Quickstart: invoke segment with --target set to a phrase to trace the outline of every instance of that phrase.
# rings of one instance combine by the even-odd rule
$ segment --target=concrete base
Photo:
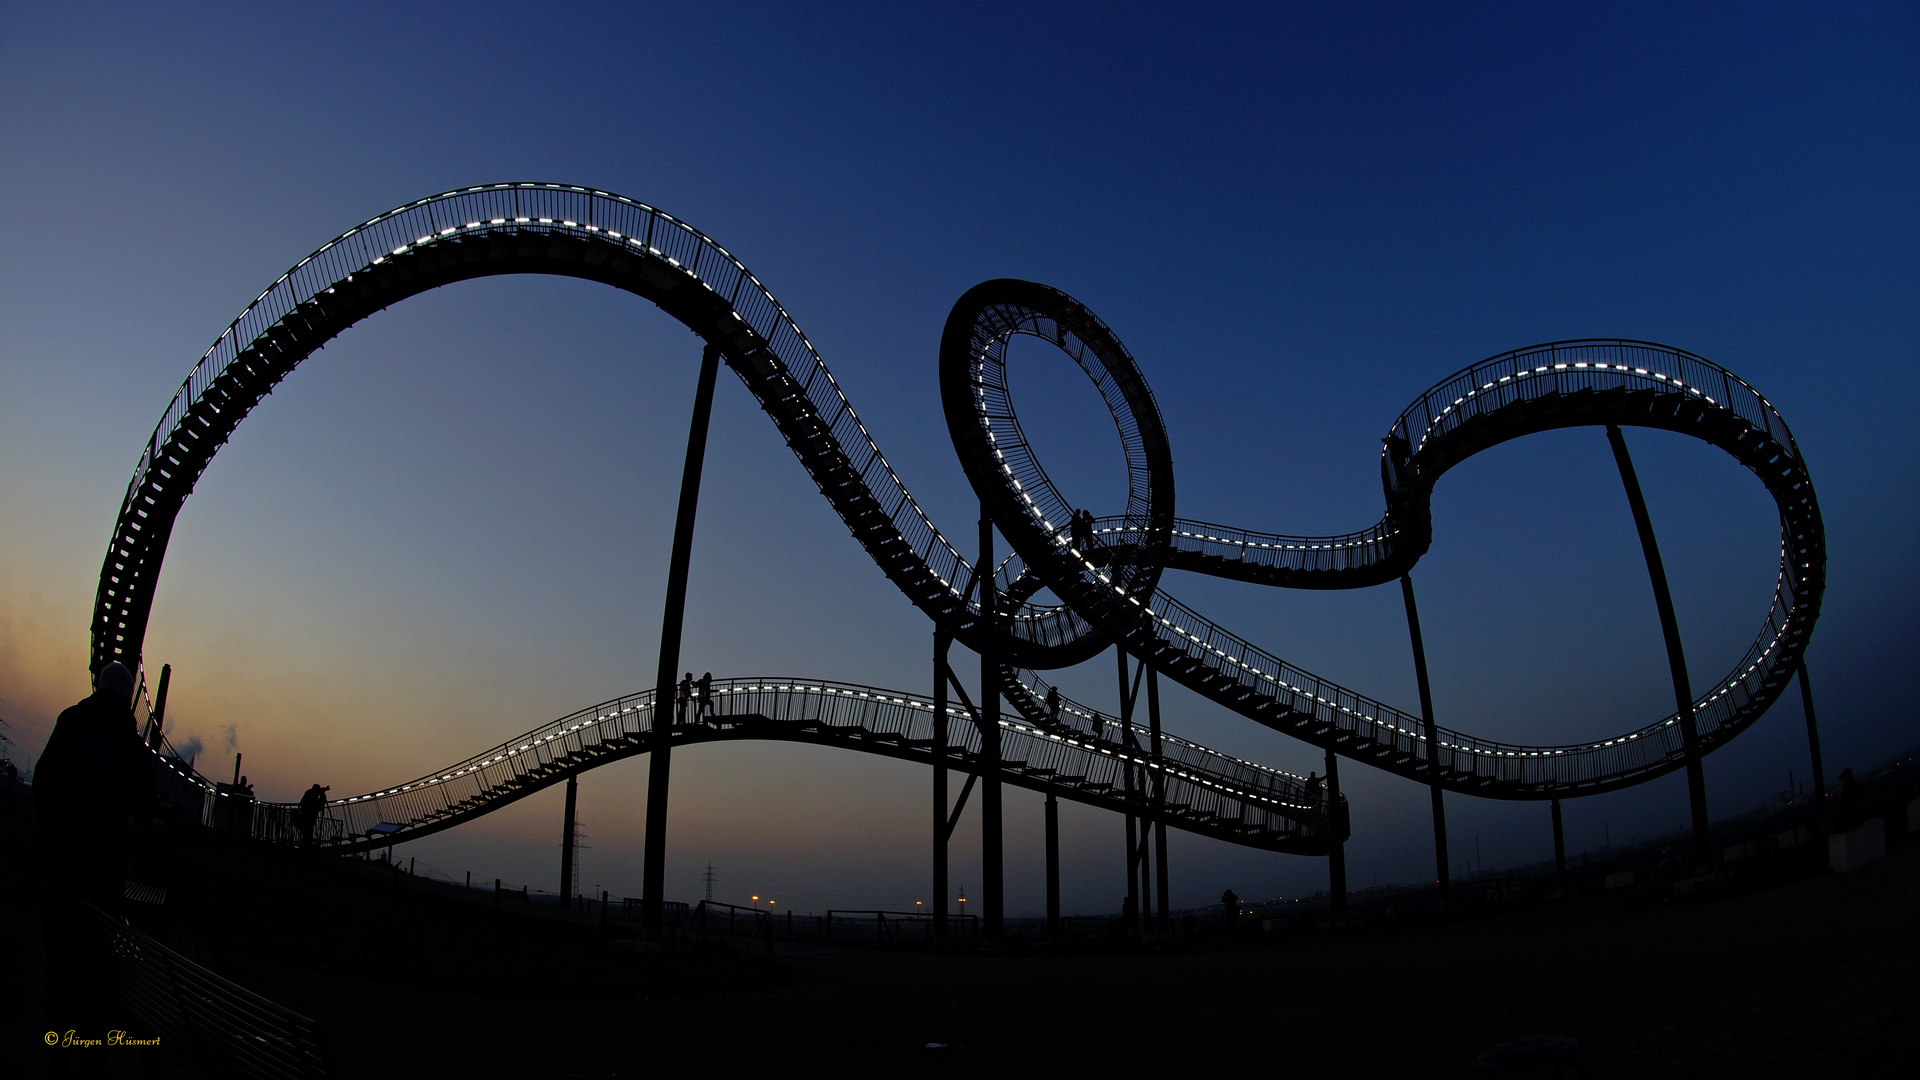
[[[1611,890],[1633,886],[1636,880],[1636,873],[1630,870],[1607,875],[1604,880],[1605,888]]]
[[[1885,829],[1883,820],[1876,817],[1846,832],[1832,834],[1829,838],[1829,861],[1831,869],[1836,872],[1848,872],[1885,857]]]
[[[1781,832],[1776,835],[1776,849],[1783,851],[1794,849],[1810,842],[1812,835],[1810,827],[1806,826],[1801,826],[1795,829]]]

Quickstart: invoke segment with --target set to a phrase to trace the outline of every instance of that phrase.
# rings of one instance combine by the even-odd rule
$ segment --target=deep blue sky
[[[10,211],[0,284],[0,710],[30,752],[58,709],[84,693],[88,603],[119,495],[165,400],[219,330],[285,267],[342,230],[405,200],[471,183],[529,178],[592,185],[655,204],[703,228],[755,269],[815,342],[905,480],[951,534],[967,537],[975,512],[940,418],[934,350],[951,301],[985,277],[1026,276],[1070,291],[1107,319],[1140,360],[1171,427],[1182,515],[1281,532],[1347,531],[1378,519],[1377,440],[1404,404],[1457,367],[1516,345],[1597,334],[1659,340],[1724,362],[1778,403],[1810,461],[1828,525],[1832,583],[1812,653],[1831,772],[1920,743],[1903,671],[1915,641],[1916,197],[1920,22],[1912,3],[1843,5],[1360,6],[1183,10],[1027,5],[839,6],[826,15],[777,5],[151,7],[10,4],[0,11],[0,190]],[[255,412],[203,479],[176,529],[147,652],[176,666],[176,737],[237,744],[262,795],[288,799],[316,779],[345,794],[409,778],[570,710],[649,683],[697,341],[642,301],[579,281],[499,278],[441,290],[369,319],[313,358]],[[1542,743],[1637,728],[1672,706],[1651,594],[1603,435],[1579,429],[1508,444],[1455,471],[1438,489],[1435,548],[1417,570],[1441,722],[1487,735]],[[735,381],[718,394],[692,588],[686,663],[721,674],[794,674],[924,689],[931,628],[870,564]],[[907,903],[925,893],[925,775],[901,764],[783,745],[706,747],[677,758],[670,893],[691,897],[706,858],[722,866],[720,892],[784,893],[801,907]],[[1777,519],[1758,481],[1701,443],[1632,431],[1698,684],[1725,672],[1756,632],[1778,559]],[[1169,575],[1169,590],[1290,661],[1405,708],[1417,704],[1397,589],[1299,595]],[[1057,357],[1015,384],[1045,463],[1069,494],[1095,504],[1119,485],[1116,446],[1091,390]],[[1415,880],[1430,873],[1424,791],[1353,765],[1354,882]],[[414,847],[432,865],[552,887],[557,793]],[[586,884],[636,895],[644,764],[630,761],[582,781]],[[1800,709],[1789,700],[1706,765],[1716,815],[1754,807],[1807,768]],[[1176,902],[1311,892],[1325,865],[1183,838],[1174,848]],[[1672,778],[1567,808],[1574,849],[1672,827],[1685,817],[1684,782]],[[1452,800],[1453,845],[1497,866],[1549,854],[1546,808]],[[1069,909],[1111,910],[1122,888],[1118,819],[1073,807],[1065,815]],[[1202,742],[1305,772],[1319,753],[1173,690],[1169,724]],[[1040,905],[1038,799],[1010,795],[1010,905]],[[1092,701],[1112,701],[1110,658],[1065,677]],[[978,877],[969,823],[955,880]]]

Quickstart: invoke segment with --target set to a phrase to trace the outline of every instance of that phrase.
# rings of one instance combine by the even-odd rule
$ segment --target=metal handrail
[[[1270,847],[1296,837],[1309,846],[1324,834],[1325,806],[1298,778],[1262,769],[1180,739],[1167,743],[1176,751],[1154,759],[1147,751],[1083,732],[1048,729],[1012,713],[1001,716],[1002,760],[1015,782],[1050,783],[1062,798],[1105,805],[1123,784],[1122,770],[1130,765],[1163,778],[1170,825]],[[316,830],[316,843],[341,851],[387,847],[486,812],[585,769],[648,749],[652,728],[654,691],[647,690],[579,710],[440,770],[401,784],[329,802]],[[696,700],[675,727],[676,742],[732,738],[782,738],[836,742],[894,756],[930,755],[934,702],[926,696],[868,686],[807,679],[747,678],[714,681],[711,711]],[[301,839],[293,818],[297,804],[259,802],[253,806],[252,833],[258,838],[291,844]],[[949,745],[952,767],[966,771],[979,748],[979,733],[964,707],[949,705]]]
[[[334,1074],[314,1021],[223,978],[89,903],[115,968],[121,1001],[141,1023],[214,1075],[293,1080],[317,1080]]]

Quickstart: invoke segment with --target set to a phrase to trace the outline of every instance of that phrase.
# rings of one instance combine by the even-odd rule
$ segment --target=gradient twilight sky
[[[1915,358],[1920,338],[1920,18],[1913,4],[1305,5],[1166,10],[1095,5],[648,5],[94,5],[14,3],[0,7],[0,191],[10,212],[0,282],[0,708],[29,759],[58,710],[87,693],[87,627],[100,557],[141,443],[201,351],[278,273],[342,230],[407,200],[470,183],[545,179],[625,193],[688,220],[744,259],[807,331],[907,483],[951,537],[970,537],[976,509],[941,420],[934,352],[950,304],[978,280],[1013,275],[1060,286],[1102,315],[1139,359],[1171,428],[1181,515],[1287,533],[1344,532],[1379,518],[1378,439],[1408,401],[1458,367],[1515,346],[1589,335],[1659,340],[1726,363],[1779,405],[1809,459],[1829,529],[1831,584],[1811,655],[1830,774],[1920,743],[1906,664],[1916,640]],[[263,402],[208,471],[178,520],[147,643],[148,662],[173,664],[173,738],[199,737],[215,763],[236,744],[262,797],[289,801],[316,779],[342,796],[409,779],[565,713],[650,683],[698,340],[642,300],[582,281],[497,277],[435,291],[373,317],[324,348]],[[1435,547],[1416,570],[1440,722],[1476,734],[1542,743],[1635,729],[1672,707],[1652,593],[1603,433],[1585,428],[1505,444],[1449,474],[1435,495]],[[931,626],[869,562],[736,380],[722,373],[706,470],[683,665],[721,675],[798,675],[928,691]],[[927,777],[920,767],[806,746],[737,743],[676,754],[668,896],[693,897],[710,858],[724,899],[770,894],[800,908],[909,905],[927,890]],[[1696,686],[1727,671],[1765,614],[1777,559],[1777,519],[1759,481],[1704,443],[1629,429],[1670,575]],[[1398,589],[1293,594],[1169,573],[1164,586],[1217,621],[1305,668],[1402,707],[1418,707]],[[1065,357],[1033,351],[1014,388],[1043,461],[1068,495],[1100,512],[1125,488],[1111,422]],[[555,886],[559,789],[401,850],[444,872]],[[1426,792],[1411,783],[1350,764],[1355,886],[1431,876]],[[582,779],[583,886],[637,896],[646,765],[634,758]],[[1324,889],[1325,864],[1174,835],[1175,906]],[[1793,696],[1706,764],[1715,816],[1755,807],[1808,769],[1802,714]],[[1551,856],[1547,808],[1449,797],[1454,864],[1512,865]],[[1062,809],[1066,909],[1113,911],[1124,888],[1120,819],[1070,805]],[[1566,808],[1573,851],[1675,827],[1687,814],[1677,775]],[[1304,774],[1321,754],[1168,685],[1171,731]],[[1040,797],[1008,791],[1009,911],[1041,909]],[[1111,658],[1062,676],[1076,696],[1113,705]],[[978,881],[977,818],[970,807],[953,854],[955,884]]]

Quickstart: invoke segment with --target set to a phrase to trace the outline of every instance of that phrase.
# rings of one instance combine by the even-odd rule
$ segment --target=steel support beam
[[[1063,938],[1060,908],[1059,842],[1057,801],[1053,792],[1048,792],[1044,805],[1047,938],[1058,941]]]
[[[1136,801],[1135,774],[1131,764],[1123,761],[1121,767],[1125,806],[1126,891],[1123,906],[1123,917],[1129,929],[1139,924],[1141,894],[1139,867],[1141,849],[1138,820],[1135,810]],[[1115,647],[1121,703],[1119,726],[1120,744],[1130,750],[1134,744],[1132,721],[1138,686],[1137,676],[1130,693],[1128,657],[1124,650]]]
[[[1617,425],[1607,425],[1606,431],[1632,511],[1652,585],[1665,643],[1681,730],[1692,820],[1695,863],[1702,865],[1713,862],[1702,758],[1693,709],[1693,697],[1670,591],[1643,494],[1621,430]]]
[[[1325,755],[1326,776],[1325,785],[1328,802],[1328,818],[1331,834],[1331,844],[1329,854],[1329,876],[1331,900],[1331,914],[1335,920],[1344,920],[1347,912],[1347,887],[1344,854],[1344,834],[1346,830],[1342,812],[1338,774],[1338,755],[1330,748]]]
[[[1002,791],[1000,769],[1000,689],[993,643],[999,627],[998,598],[994,576],[993,525],[987,505],[982,501],[979,524],[980,554],[978,574],[981,613],[988,626],[983,636],[980,658],[981,699],[977,720],[981,738],[980,754],[982,850],[982,936],[985,941],[996,942],[1002,937],[1004,910],[1004,881]]]
[[[163,664],[160,674],[157,692],[149,720],[149,730],[147,734],[147,743],[151,749],[158,750],[162,742],[164,719],[170,681],[171,664]]]
[[[933,933],[936,939],[944,939],[948,931],[948,843],[950,832],[947,821],[948,783],[947,751],[948,745],[948,653],[952,638],[945,630],[936,629],[934,635],[934,713],[932,721],[933,789],[933,848],[932,859]]]
[[[1423,641],[1413,586],[1409,574],[1401,577],[1403,599],[1407,617],[1422,714],[1427,763],[1437,781],[1441,767],[1438,739]],[[1440,898],[1443,905],[1449,895],[1450,875],[1447,831],[1445,820],[1444,791],[1438,782],[1429,784],[1434,835],[1436,878]]]
[[[559,892],[561,909],[565,910],[570,904],[575,885],[574,877],[577,789],[577,776],[569,776],[566,784],[563,815],[562,861]]]
[[[650,937],[662,931],[665,855],[672,730],[675,720],[675,698],[692,542],[720,350],[709,343],[703,352],[689,432],[672,549],[661,635],[654,704],[645,828],[642,928]]]
[[[1154,927],[1154,870],[1149,864],[1148,854],[1154,839],[1154,821],[1142,813],[1140,817],[1140,852],[1134,865],[1139,868],[1140,928],[1145,929]],[[1146,778],[1140,776],[1140,801],[1146,801]]]
[[[1167,825],[1165,811],[1165,782],[1161,764],[1161,717],[1156,669],[1150,668],[1146,671],[1149,717],[1151,729],[1151,755],[1156,767],[1153,780],[1153,808],[1154,812],[1156,896],[1158,926],[1163,932],[1171,929],[1169,898],[1169,877],[1167,861]]]
[[[949,841],[959,822],[968,798],[974,788],[979,777],[977,773],[969,773],[965,782],[946,822],[945,829],[946,836]]]
[[[1825,811],[1826,783],[1813,697],[1808,678],[1806,661],[1803,657],[1797,673],[1808,734],[1814,783],[1814,811],[1813,824],[1817,832]]]
[[[1557,886],[1563,897],[1568,893],[1565,844],[1561,800],[1556,798],[1551,801],[1551,815],[1553,831]]]

